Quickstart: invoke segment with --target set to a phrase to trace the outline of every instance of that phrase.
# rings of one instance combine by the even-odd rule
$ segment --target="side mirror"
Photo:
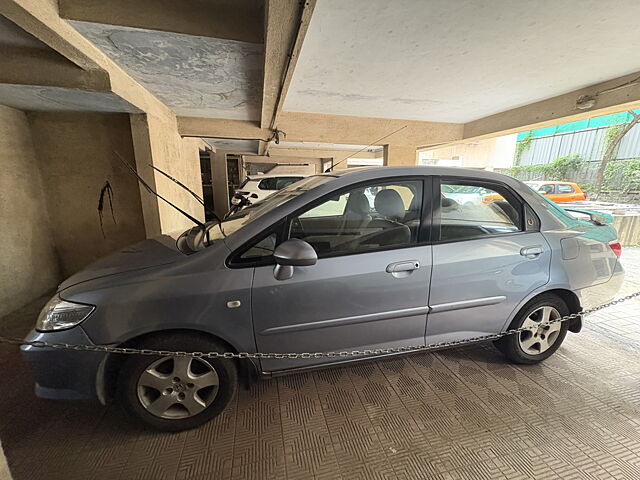
[[[258,195],[256,193],[252,193],[250,196],[250,198],[258,198]]]
[[[542,195],[546,195],[549,194],[545,191],[540,191],[538,192]]]
[[[314,265],[317,261],[317,255],[311,244],[299,239],[291,239],[282,243],[275,249],[274,256],[276,263],[274,270],[274,277],[278,280],[286,280],[292,278],[294,271],[294,267],[307,266]]]

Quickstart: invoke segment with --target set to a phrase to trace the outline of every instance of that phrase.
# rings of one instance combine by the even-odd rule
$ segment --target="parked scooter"
[[[225,214],[224,219],[229,217],[238,212],[244,208],[252,204],[251,199],[259,198],[255,193],[248,195],[236,192],[231,199],[231,206],[229,211]]]

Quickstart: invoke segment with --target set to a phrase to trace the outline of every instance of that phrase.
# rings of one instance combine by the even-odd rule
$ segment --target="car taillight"
[[[587,194],[585,193],[583,193],[583,200],[587,200]]]
[[[612,250],[617,257],[620,257],[622,252],[622,247],[620,243],[618,242],[613,242],[609,244],[609,245]]]

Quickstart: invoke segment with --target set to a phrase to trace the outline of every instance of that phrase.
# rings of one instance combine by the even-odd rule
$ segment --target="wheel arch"
[[[128,354],[121,354],[111,353],[105,357],[100,366],[96,379],[96,390],[99,401],[104,404],[110,399],[114,397],[117,381],[118,373]],[[224,346],[225,350],[231,352],[238,353],[238,349],[227,340],[219,336],[206,331],[186,328],[170,329],[148,332],[138,335],[118,344],[113,346],[127,348],[139,348],[143,346],[145,341],[151,338],[167,335],[185,334],[190,335],[198,335],[219,343]],[[252,383],[256,381],[259,371],[257,365],[249,359],[237,359],[238,373],[241,385],[248,389]]]
[[[552,288],[547,288],[543,290],[537,290],[525,298],[513,311],[504,325],[502,331],[506,330],[517,314],[530,302],[542,296],[550,294],[554,295],[564,301],[568,308],[570,313],[578,313],[581,309],[581,303],[577,294],[570,289],[559,286]],[[582,328],[582,317],[580,316],[575,319],[569,321],[569,331],[576,333],[580,332]]]
[[[542,294],[554,294],[563,300],[567,306],[570,314],[581,312],[581,305],[579,297],[572,290],[558,288],[558,289],[547,290]],[[569,332],[578,333],[582,330],[582,316],[581,316],[569,321]]]

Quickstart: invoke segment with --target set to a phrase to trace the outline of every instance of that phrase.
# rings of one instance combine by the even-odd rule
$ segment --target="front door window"
[[[290,225],[290,238],[302,239],[312,245],[320,258],[332,255],[341,255],[367,252],[377,250],[407,246],[417,243],[420,223],[422,196],[422,182],[414,180],[384,184],[377,184],[358,187],[328,199],[293,218]]]

